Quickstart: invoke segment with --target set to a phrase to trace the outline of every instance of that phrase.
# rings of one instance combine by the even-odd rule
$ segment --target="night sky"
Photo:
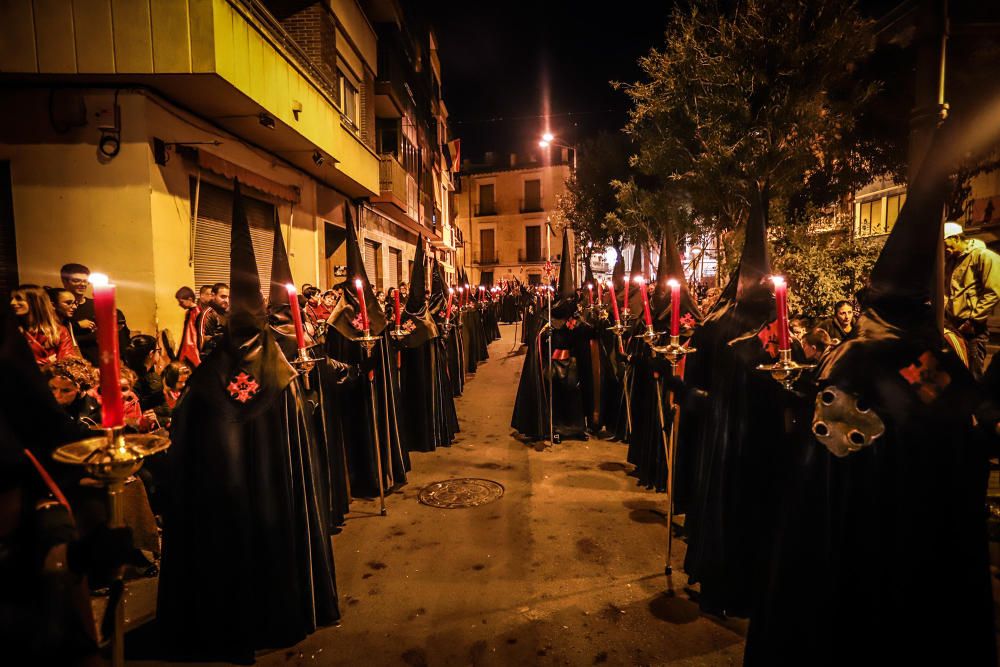
[[[485,3],[447,0],[427,0],[424,10],[434,26],[441,47],[443,96],[449,110],[452,133],[462,139],[462,157],[476,159],[483,151],[518,152],[533,147],[544,126],[543,112],[547,90],[552,132],[569,144],[601,130],[617,131],[625,124],[628,101],[624,93],[612,90],[609,80],[632,82],[639,78],[638,58],[662,42],[672,2],[621,2],[616,4],[555,1]]]

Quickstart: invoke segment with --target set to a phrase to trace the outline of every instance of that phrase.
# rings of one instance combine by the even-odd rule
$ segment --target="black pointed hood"
[[[268,304],[268,313],[272,326],[279,326],[283,324],[291,324],[292,320],[290,312],[287,285],[294,283],[279,221],[275,216],[274,223],[274,235],[272,251],[271,276]]]
[[[653,293],[651,306],[654,312],[654,318],[662,320],[668,318],[671,304],[670,299],[670,288],[667,282],[672,279],[680,283],[680,295],[681,317],[690,314],[697,322],[701,317],[695,300],[690,293],[677,246],[676,246],[670,226],[668,224],[664,226],[660,244],[660,252],[657,269],[655,288]]]
[[[425,310],[427,302],[426,295],[426,263],[424,247],[424,237],[420,235],[417,243],[410,280],[410,288],[405,307],[406,311],[413,314],[421,313]]]
[[[558,319],[566,319],[575,314],[578,298],[574,282],[573,269],[572,249],[570,243],[568,229],[565,229],[563,234],[562,251],[558,284],[552,307],[552,317]]]
[[[431,260],[432,269],[431,286],[431,292],[429,304],[429,309],[432,314],[439,314],[443,317],[446,307],[449,287],[446,278],[442,264],[436,258]]]
[[[360,306],[357,294],[356,281],[361,280],[372,335],[380,335],[387,325],[387,319],[384,311],[379,304],[366,272],[362,256],[356,227],[353,218],[350,204],[344,204],[344,211],[346,234],[346,279],[337,286],[342,290],[343,296],[328,320],[346,338],[355,338],[363,335],[360,313]]]
[[[573,273],[573,254],[568,229],[564,229],[562,244],[562,249],[557,296],[561,299],[576,295],[576,287]]]
[[[583,282],[581,287],[586,287],[587,284],[594,285],[596,282],[596,280],[592,270],[590,259],[591,258],[587,258],[585,265],[585,270]]]
[[[636,318],[640,321],[643,316],[643,309],[640,289],[638,284],[635,281],[637,277],[645,277],[643,270],[643,258],[646,253],[646,249],[644,244],[639,241],[634,247],[630,273],[627,276],[630,282],[628,289],[629,297],[628,303],[624,304]]]
[[[612,272],[612,286],[616,293],[623,289],[625,278],[625,271],[623,254],[616,251],[617,257]]]
[[[944,207],[949,190],[949,174],[952,164],[941,155],[945,150],[939,145],[946,132],[941,130],[914,180],[907,189],[907,199],[872,271],[868,287],[861,294],[863,307],[871,307],[879,310],[882,317],[900,324],[928,317],[935,288],[933,271],[940,241]]]
[[[286,360],[267,324],[263,296],[247,218],[238,180],[234,184],[230,250],[230,283],[231,305],[227,320],[225,342],[198,367],[189,382],[188,400],[208,401],[214,404],[222,418],[238,421],[253,418],[268,409],[292,381],[296,373]]]

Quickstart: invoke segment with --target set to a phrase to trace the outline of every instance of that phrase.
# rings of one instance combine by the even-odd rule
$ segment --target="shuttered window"
[[[389,287],[398,287],[401,280],[401,267],[402,263],[401,256],[401,249],[389,248],[389,252],[388,273],[386,283]]]
[[[199,195],[197,223],[195,233],[194,264],[195,284],[199,286],[220,282],[229,283],[230,244],[233,191],[202,182]],[[244,194],[242,198],[248,219],[252,241],[263,293],[265,297],[269,291],[274,233],[273,225],[276,212],[274,205],[248,196]],[[192,201],[194,197],[194,185],[192,185]]]
[[[370,283],[377,289],[383,289],[381,254],[381,244],[365,239],[364,257],[365,269]]]

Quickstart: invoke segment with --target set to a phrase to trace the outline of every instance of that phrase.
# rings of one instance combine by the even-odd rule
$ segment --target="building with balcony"
[[[479,284],[490,285],[502,279],[515,278],[525,283],[536,284],[542,282],[549,251],[554,259],[561,251],[561,239],[546,233],[547,223],[560,198],[566,191],[566,181],[570,175],[569,155],[567,149],[553,149],[550,153],[509,155],[501,165],[494,154],[488,154],[482,164],[463,163],[459,189],[455,192],[456,222],[464,237],[463,259],[471,280]]]
[[[227,281],[232,178],[242,183],[262,280],[269,281],[273,221],[281,223],[295,281],[326,287],[342,281],[345,206],[363,223],[367,258],[381,263],[369,269],[378,281],[403,280],[416,243],[416,231],[368,214],[396,175],[387,172],[376,148],[376,80],[379,70],[378,35],[360,0],[181,0],[177,2],[95,0],[84,5],[64,0],[44,3],[44,12],[30,0],[0,3],[5,38],[0,43],[0,293],[17,283],[59,284],[59,266],[75,261],[110,275],[119,286],[119,302],[134,332],[180,331],[183,315],[172,296],[178,287]],[[425,197],[432,222],[445,195]],[[450,175],[440,175],[435,183],[450,184]],[[439,244],[447,239],[439,225]],[[436,110],[446,118],[443,103]]]

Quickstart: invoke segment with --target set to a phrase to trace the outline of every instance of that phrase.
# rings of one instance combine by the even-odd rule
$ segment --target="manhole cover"
[[[481,506],[493,502],[504,495],[504,487],[500,484],[491,480],[476,478],[459,478],[433,483],[421,490],[419,497],[421,503],[433,507],[449,509]]]

